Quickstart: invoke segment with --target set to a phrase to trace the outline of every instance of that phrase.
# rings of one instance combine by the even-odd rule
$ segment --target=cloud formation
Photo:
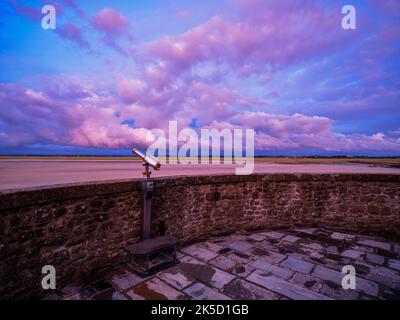
[[[133,20],[128,11],[117,10],[113,8],[99,8],[91,12],[78,7],[73,0],[61,0],[61,4],[76,14],[77,20],[64,22],[56,32],[62,40],[72,41],[87,52],[94,47],[100,59],[98,74],[88,80],[83,74],[60,74],[43,78],[41,82],[29,85],[11,81],[0,83],[0,146],[22,146],[37,143],[76,146],[115,148],[146,145],[145,137],[147,129],[160,128],[167,129],[169,120],[177,120],[180,129],[190,126],[198,130],[203,127],[230,128],[252,128],[256,130],[255,145],[258,152],[340,153],[357,154],[400,154],[399,120],[400,80],[398,69],[400,36],[398,18],[400,14],[396,0],[373,1],[358,10],[359,29],[354,31],[341,30],[340,9],[337,5],[323,1],[291,1],[231,0],[227,9],[212,13],[200,23],[192,23],[196,16],[189,8],[174,11],[173,16],[177,23],[191,23],[191,27],[171,33],[158,32],[154,37],[133,37],[133,26],[140,31],[140,19]],[[98,42],[102,43],[114,50],[105,51]],[[94,61],[98,56],[90,55]]]
[[[116,10],[108,7],[102,9],[94,15],[91,22],[93,27],[97,30],[103,34],[102,41],[108,46],[114,49],[118,52],[124,55],[127,55],[129,50],[127,50],[120,45],[119,41],[124,35],[128,36],[129,40],[134,40],[129,30],[131,26],[130,21],[122,14]]]
[[[0,144],[4,147],[27,145],[34,143],[54,144],[91,147],[116,148],[128,148],[134,145],[144,148],[148,143],[146,139],[147,129],[152,129],[155,123],[167,130],[162,110],[154,109],[138,104],[120,105],[118,97],[107,94],[99,95],[83,85],[78,89],[76,84],[68,83],[69,79],[64,79],[65,83],[60,87],[49,86],[48,93],[41,92],[15,85],[0,85],[0,117],[1,121]],[[234,114],[223,108],[218,120],[213,120],[198,113],[195,115],[208,120],[203,127],[218,128],[254,128],[256,132],[255,144],[258,151],[315,150],[352,152],[356,151],[391,152],[398,150],[400,146],[400,138],[388,137],[382,133],[377,133],[370,136],[361,134],[343,135],[332,131],[332,120],[326,117],[308,116],[300,114],[286,115],[242,111]],[[179,130],[187,126],[190,118],[178,111],[171,117],[178,120]],[[234,98],[225,92],[218,92],[217,100],[221,103]],[[125,122],[132,119],[143,126],[132,127]],[[58,85],[63,79],[53,79]],[[127,83],[133,86],[137,89],[137,83]],[[11,104],[13,108],[7,108]]]

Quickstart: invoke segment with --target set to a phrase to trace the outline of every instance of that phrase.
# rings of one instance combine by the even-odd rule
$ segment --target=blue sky
[[[58,0],[52,2],[57,10],[57,30],[42,30],[40,9],[47,1],[23,1],[5,0],[0,5],[0,154],[85,154],[89,153],[120,154],[134,145],[144,148],[149,144],[145,139],[146,131],[155,128],[167,129],[169,120],[177,120],[180,128],[253,128],[256,132],[256,154],[277,155],[338,154],[361,155],[400,155],[399,66],[399,2],[391,0],[351,1],[356,10],[357,30],[343,30],[341,25],[343,1],[257,0],[195,1],[90,1]]]

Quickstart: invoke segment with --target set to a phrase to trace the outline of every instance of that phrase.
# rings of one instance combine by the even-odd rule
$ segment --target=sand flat
[[[89,181],[100,181],[122,179],[140,178],[142,170],[141,162],[136,160],[105,160],[97,159],[93,160],[37,159],[0,159],[0,190],[34,187],[68,183],[75,183]],[[400,174],[400,169],[380,166],[371,166],[363,164],[282,164],[263,162],[255,162],[254,173],[358,173],[381,174]],[[235,174],[236,165],[221,164],[217,165],[213,164],[205,165],[193,164],[189,165],[175,164],[166,164],[162,166],[161,170],[153,173],[153,177],[169,176],[192,175]]]

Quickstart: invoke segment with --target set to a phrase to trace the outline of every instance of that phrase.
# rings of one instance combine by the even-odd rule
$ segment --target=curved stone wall
[[[284,228],[296,226],[317,226],[341,228],[364,233],[382,233],[388,238],[400,239],[400,175],[330,174],[258,174],[247,176],[208,176],[157,178],[155,182],[152,231],[154,236],[159,235],[160,228],[177,237],[181,243],[194,241],[213,235],[229,233],[236,231],[266,228]],[[80,184],[0,192],[0,298],[22,298],[40,296],[43,291],[41,287],[41,268],[45,265],[53,265],[57,271],[57,284],[61,286],[83,278],[88,279],[125,260],[124,246],[140,241],[141,225],[141,199],[140,180]]]

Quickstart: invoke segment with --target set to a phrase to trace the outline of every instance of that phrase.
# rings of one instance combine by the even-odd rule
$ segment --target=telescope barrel
[[[132,148],[132,152],[138,156],[143,160],[145,160],[145,155],[136,148]]]
[[[155,169],[155,170],[159,170],[161,166],[161,163],[155,158],[148,154],[145,155],[136,148],[132,148],[132,152],[138,156],[143,160],[145,164],[149,165]]]

